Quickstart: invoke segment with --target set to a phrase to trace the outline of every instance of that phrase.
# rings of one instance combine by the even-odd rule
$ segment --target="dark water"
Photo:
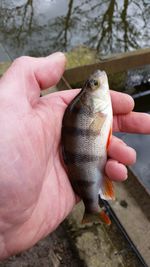
[[[68,51],[79,45],[83,45],[96,50],[100,56],[113,53],[129,51],[150,46],[150,0],[103,0],[43,0],[0,0],[0,42],[10,57],[12,59],[21,55],[43,56],[58,50],[64,51]],[[132,168],[145,185],[150,191],[150,136],[136,135],[126,135],[121,136],[123,139],[137,150],[137,162]],[[134,86],[134,93],[140,92],[141,88],[135,87],[139,84],[138,79],[143,80],[144,74],[141,70],[133,74],[130,70],[130,77],[128,87],[129,88]],[[146,111],[150,111],[150,105],[147,101],[146,106]],[[138,108],[145,107],[145,101]],[[149,80],[149,68],[146,76]],[[146,90],[150,90],[149,83]]]
[[[137,160],[136,162],[131,168],[133,172],[140,180],[144,185],[149,192],[150,192],[150,135],[129,134],[124,133],[125,134],[117,134],[118,138],[119,137],[126,143],[135,149],[137,153]]]
[[[104,0],[106,1],[98,0],[43,0],[0,0],[0,41],[5,47],[12,58],[25,54],[28,55],[46,55],[56,50],[67,51],[79,45],[84,45],[96,49],[100,55],[104,55],[116,52],[130,51],[138,48],[142,48],[150,46],[150,0]]]

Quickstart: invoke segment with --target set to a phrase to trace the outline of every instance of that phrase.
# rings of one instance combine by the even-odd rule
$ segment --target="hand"
[[[60,153],[60,142],[61,126],[63,114],[68,104],[79,90],[62,91],[39,98],[40,89],[47,88],[57,83],[61,77],[65,66],[65,56],[61,53],[56,53],[48,57],[42,58],[21,57],[14,62],[0,81],[0,178],[0,259],[6,258],[10,255],[26,249],[32,246],[39,240],[55,229],[68,214],[76,202],[76,197],[73,191],[62,163]],[[145,133],[150,133],[150,116],[146,114],[142,114],[131,112],[134,105],[132,98],[130,96],[119,93],[111,92],[114,112],[114,131],[121,131]],[[116,180],[124,180],[127,176],[127,171],[125,165],[131,164],[135,162],[135,151],[127,146],[119,139],[113,137],[109,149],[109,159],[106,166],[106,172],[111,179]]]

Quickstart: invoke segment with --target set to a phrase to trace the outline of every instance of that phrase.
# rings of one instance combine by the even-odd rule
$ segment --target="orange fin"
[[[112,128],[111,126],[109,133],[106,146],[106,149],[107,151],[110,144],[112,133]]]
[[[105,223],[106,225],[110,225],[111,223],[111,221],[109,217],[105,212],[103,209],[102,211],[95,213],[85,213],[82,220],[82,224],[86,224],[96,222]]]
[[[111,223],[111,221],[109,217],[105,212],[105,211],[102,210],[100,214],[102,220],[106,225],[110,225]]]
[[[114,200],[115,198],[114,188],[113,183],[109,178],[105,176],[103,182],[103,183],[99,191],[100,197],[103,199],[110,200]]]

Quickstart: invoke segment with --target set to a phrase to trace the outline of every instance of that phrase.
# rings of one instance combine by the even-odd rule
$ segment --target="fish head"
[[[90,96],[92,100],[94,109],[95,112],[99,111],[103,111],[110,102],[109,89],[108,80],[107,75],[105,71],[96,70],[89,78],[87,81],[87,85],[86,86],[88,93]]]
[[[108,84],[108,80],[107,75],[105,71],[96,70],[89,78],[88,81],[88,87],[89,91],[90,91],[94,93],[99,90],[101,91],[104,90],[108,90],[109,88]]]

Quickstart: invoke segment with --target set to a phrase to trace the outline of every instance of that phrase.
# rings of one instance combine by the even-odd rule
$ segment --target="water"
[[[131,134],[127,134],[123,133],[125,134],[117,134],[117,136],[121,138],[127,144],[135,149],[137,153],[137,158],[136,162],[131,168],[133,172],[140,180],[149,192],[150,193],[150,151],[150,135]]]
[[[0,0],[0,40],[12,59],[21,55],[31,55],[42,56],[58,50],[64,51],[68,51],[79,45],[84,45],[96,50],[100,56],[112,53],[128,51],[135,50],[133,49],[148,47],[150,44],[150,15],[150,0],[140,0],[136,1],[132,0],[107,0],[103,1],[97,0],[43,0]]]
[[[113,53],[129,51],[150,46],[150,0],[107,0],[103,1],[97,0],[43,0],[0,0],[0,42],[12,60],[21,55],[43,56],[59,50],[64,51],[68,51],[79,45],[83,45],[96,50],[99,57]],[[150,191],[150,162],[149,158],[150,150],[150,136],[138,135],[129,135],[127,134],[122,136],[123,139],[137,150],[137,162],[132,168],[145,185]],[[141,79],[141,71],[133,75],[130,71],[130,80],[133,86],[138,84],[138,79]],[[146,111],[150,111],[148,105]],[[136,87],[134,93],[138,92]],[[128,87],[131,87],[129,82]]]

